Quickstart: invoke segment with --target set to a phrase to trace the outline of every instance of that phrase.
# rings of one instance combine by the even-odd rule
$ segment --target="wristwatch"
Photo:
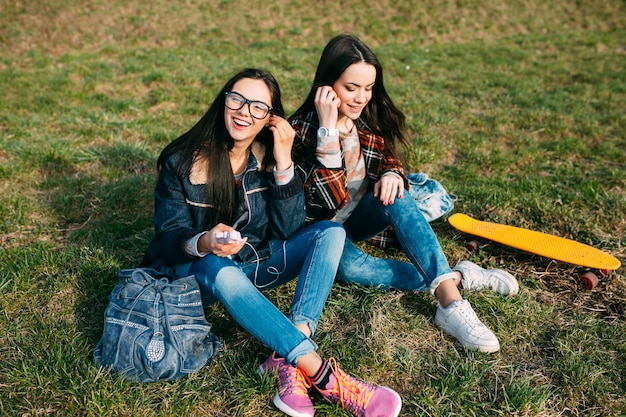
[[[317,135],[320,139],[321,138],[332,136],[339,136],[339,130],[337,129],[329,129],[325,127],[320,127],[317,131]]]

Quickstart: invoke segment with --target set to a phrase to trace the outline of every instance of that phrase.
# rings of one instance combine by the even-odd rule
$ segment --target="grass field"
[[[294,110],[308,91],[322,46],[335,34],[353,31],[371,46],[384,64],[387,89],[408,118],[412,146],[404,152],[407,165],[439,180],[458,197],[455,212],[556,234],[588,243],[626,261],[626,9],[624,0],[428,1],[241,1],[0,0],[0,389],[0,416],[281,416],[271,403],[275,381],[255,375],[256,366],[270,352],[239,328],[218,304],[206,312],[225,348],[213,363],[199,373],[175,382],[146,385],[126,383],[91,366],[91,353],[101,334],[103,312],[118,269],[137,265],[152,234],[152,194],[156,177],[155,161],[161,149],[199,119],[224,82],[242,67],[255,66],[272,71],[281,84],[288,113]],[[394,387],[404,399],[403,416],[626,416],[626,267],[610,273],[593,291],[584,291],[575,283],[582,269],[485,242],[477,254],[463,248],[468,238],[440,220],[432,224],[452,265],[466,257],[484,266],[507,268],[520,279],[521,292],[512,299],[489,293],[464,293],[483,320],[497,333],[503,349],[495,355],[466,352],[432,325],[435,305],[430,294],[391,292],[337,285],[332,292],[316,338],[324,355],[339,358],[343,368],[364,379]],[[282,309],[288,309],[292,285],[267,293]],[[348,416],[340,407],[321,403],[317,415]],[[397,252],[381,252],[366,248],[376,255],[402,257]]]

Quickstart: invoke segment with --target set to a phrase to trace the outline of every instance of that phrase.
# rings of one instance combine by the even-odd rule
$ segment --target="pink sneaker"
[[[257,372],[260,376],[266,373],[274,373],[278,371],[279,366],[285,362],[284,359],[276,356],[276,352],[272,352],[272,354],[258,367]]]
[[[257,371],[261,375],[265,373],[277,373],[277,389],[273,399],[273,402],[277,408],[292,417],[313,417],[315,411],[307,390],[311,387],[302,371],[286,363],[284,359],[276,357],[274,351],[259,367]]]
[[[343,408],[349,410],[355,417],[397,417],[401,411],[402,403],[400,396],[390,388],[372,385],[357,379],[349,375],[340,369],[333,358],[329,358],[329,362],[332,370],[332,374],[326,390],[322,390],[316,387],[322,396],[332,402],[341,404]]]

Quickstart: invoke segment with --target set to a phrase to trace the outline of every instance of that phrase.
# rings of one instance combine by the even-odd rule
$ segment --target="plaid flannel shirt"
[[[334,168],[328,168],[320,164],[316,157],[309,151],[309,147],[315,147],[317,140],[318,121],[313,111],[298,118],[291,120],[291,124],[296,132],[296,136],[293,148],[293,156],[297,170],[305,183],[306,215],[307,223],[331,218],[348,203],[347,181],[345,163],[342,162],[342,167]],[[359,139],[369,181],[369,191],[373,191],[373,186],[386,172],[394,172],[403,178],[406,190],[410,187],[401,161],[391,156],[385,147],[383,138],[371,132],[365,123],[359,118],[357,125]],[[396,240],[392,230],[388,230],[371,239],[370,243],[382,248],[391,246]]]

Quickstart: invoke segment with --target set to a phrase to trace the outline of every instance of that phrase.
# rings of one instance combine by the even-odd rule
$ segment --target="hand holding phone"
[[[215,235],[216,240],[218,243],[225,244],[238,243],[242,241],[241,236],[239,232],[235,230],[230,231],[216,232]]]

